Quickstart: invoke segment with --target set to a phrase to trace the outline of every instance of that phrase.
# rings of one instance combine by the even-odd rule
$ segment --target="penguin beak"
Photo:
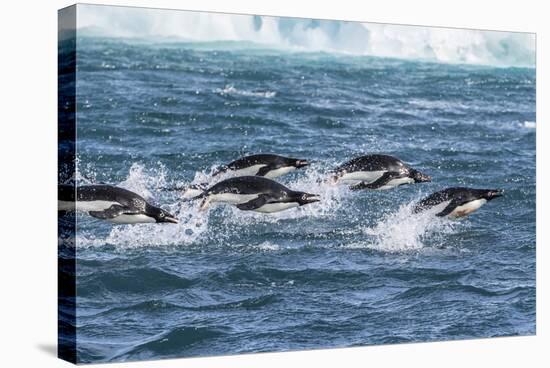
[[[178,219],[173,215],[172,214],[165,211],[163,211],[164,216],[157,222],[168,222],[172,224],[176,224],[178,223]]]
[[[174,217],[170,216],[166,216],[165,218],[165,222],[177,224],[180,221]]]
[[[304,204],[315,203],[313,202],[318,202],[321,200],[320,196],[315,194],[311,194],[307,193],[304,197]]]
[[[310,163],[306,160],[296,160],[295,166],[296,168],[300,168],[310,165]]]
[[[413,174],[413,178],[415,182],[430,182],[432,181],[432,177],[428,175],[422,173],[418,171],[414,171]]]
[[[489,190],[487,193],[487,200],[491,200],[495,198],[500,197],[504,195],[504,190],[500,190],[499,189],[495,190]]]

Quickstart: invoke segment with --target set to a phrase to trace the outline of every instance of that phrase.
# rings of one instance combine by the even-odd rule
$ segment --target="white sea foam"
[[[462,103],[454,101],[431,100],[425,99],[413,98],[408,101],[409,104],[412,105],[427,109],[439,109],[443,110],[462,109],[466,109],[469,107]]]
[[[415,203],[414,201],[408,204],[403,205],[395,212],[386,215],[373,227],[362,229],[362,233],[369,238],[359,242],[354,242],[348,245],[349,248],[366,248],[389,252],[399,252],[423,249],[429,240],[434,240],[434,238],[440,238],[442,235],[452,233],[454,229],[460,223],[444,218],[434,216],[440,209],[435,208],[415,214],[412,211]]]
[[[213,92],[223,95],[237,95],[249,97],[256,97],[271,98],[276,96],[276,91],[255,91],[241,90],[236,88],[232,85],[227,85],[222,89],[218,88]]]
[[[137,8],[78,5],[79,33],[115,37],[151,39],[156,42],[180,40],[194,42],[225,41],[244,41],[279,48],[302,51],[322,51],[410,59],[417,59],[453,63],[479,64],[505,66],[522,66],[535,67],[535,34],[397,25],[257,16]]]
[[[536,122],[532,121],[524,121],[523,126],[524,127],[530,129],[536,129]]]
[[[234,248],[244,248],[248,250],[252,249],[267,252],[279,251],[281,249],[280,245],[269,241],[265,241],[258,244],[245,244],[241,243],[233,245]]]

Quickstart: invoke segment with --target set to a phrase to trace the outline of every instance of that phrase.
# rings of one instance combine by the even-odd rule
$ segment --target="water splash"
[[[178,224],[161,225],[157,224],[143,224],[113,227],[106,239],[103,239],[105,243],[127,248],[131,247],[160,246],[174,245],[176,246],[187,245],[195,243],[207,232],[209,223],[207,215],[198,211],[187,203],[178,203],[169,207],[170,209],[180,221]]]
[[[402,206],[395,212],[385,215],[375,226],[361,230],[363,233],[373,238],[365,243],[352,243],[350,247],[364,247],[376,250],[388,252],[399,252],[415,250],[419,250],[430,245],[442,245],[443,239],[443,235],[454,232],[459,223],[445,218],[436,217],[435,214],[441,209],[435,208],[415,214],[412,210],[416,202],[414,201]]]
[[[139,194],[149,200],[154,198],[153,190],[154,191],[166,186],[166,168],[160,162],[155,170],[147,170],[144,165],[137,163],[133,163],[129,171],[128,177],[117,186],[119,186]]]

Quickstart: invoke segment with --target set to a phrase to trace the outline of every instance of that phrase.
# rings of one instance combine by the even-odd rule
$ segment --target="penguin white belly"
[[[487,202],[487,200],[482,198],[483,199],[479,199],[472,201],[460,206],[457,206],[449,215],[449,217],[456,218],[463,217],[467,216],[478,209],[482,206]]]
[[[346,173],[339,178],[339,183],[346,184],[357,184],[361,182],[365,182],[369,184],[375,181],[383,175],[386,171],[355,171],[357,172]]]
[[[265,176],[267,178],[275,178],[280,176],[285,175],[295,170],[296,170],[296,168],[292,166],[288,166],[290,167],[283,167],[273,170],[269,171]]]
[[[139,214],[133,215],[122,214],[112,219],[107,220],[112,223],[121,224],[126,224],[147,223],[154,223],[157,221],[153,218],[143,214]]]
[[[390,181],[383,186],[377,189],[378,190],[385,190],[394,188],[401,185],[414,183],[414,179],[407,177],[403,177],[405,178],[399,178],[390,180]]]
[[[77,201],[76,204],[76,210],[79,211],[89,212],[92,211],[103,211],[109,208],[113,205],[120,205],[120,203],[112,201],[105,201],[98,200],[94,201]],[[70,203],[72,202],[68,202],[66,203]]]
[[[451,202],[452,201],[448,200],[443,202],[442,202],[427,209],[427,213],[428,212],[435,215],[443,211]]]
[[[255,176],[261,168],[267,166],[266,164],[257,164],[248,167],[232,171],[234,176]]]
[[[220,194],[214,194],[209,196],[208,199],[209,202],[223,202],[231,204],[241,204],[257,198],[260,194],[251,194],[247,195],[228,193],[222,193]]]
[[[190,188],[186,188],[182,195],[183,200],[184,199],[188,199],[193,198],[200,195],[203,191],[199,189],[188,187]]]
[[[297,207],[300,205],[296,202],[284,202],[279,203],[271,203],[265,204],[262,206],[254,210],[254,211],[258,212],[267,213],[271,213],[283,211],[292,208]]]

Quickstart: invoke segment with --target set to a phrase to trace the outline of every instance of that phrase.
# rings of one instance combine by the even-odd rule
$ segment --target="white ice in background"
[[[532,121],[525,121],[523,124],[524,127],[530,129],[536,129],[536,122]]]
[[[278,17],[212,13],[140,8],[87,5],[78,5],[78,28],[81,35],[89,35],[144,39],[157,42],[170,41],[208,42],[213,41],[244,41],[262,45],[299,51],[320,51],[443,62],[503,66],[535,66],[535,35],[528,33],[509,32],[367,23]]]

